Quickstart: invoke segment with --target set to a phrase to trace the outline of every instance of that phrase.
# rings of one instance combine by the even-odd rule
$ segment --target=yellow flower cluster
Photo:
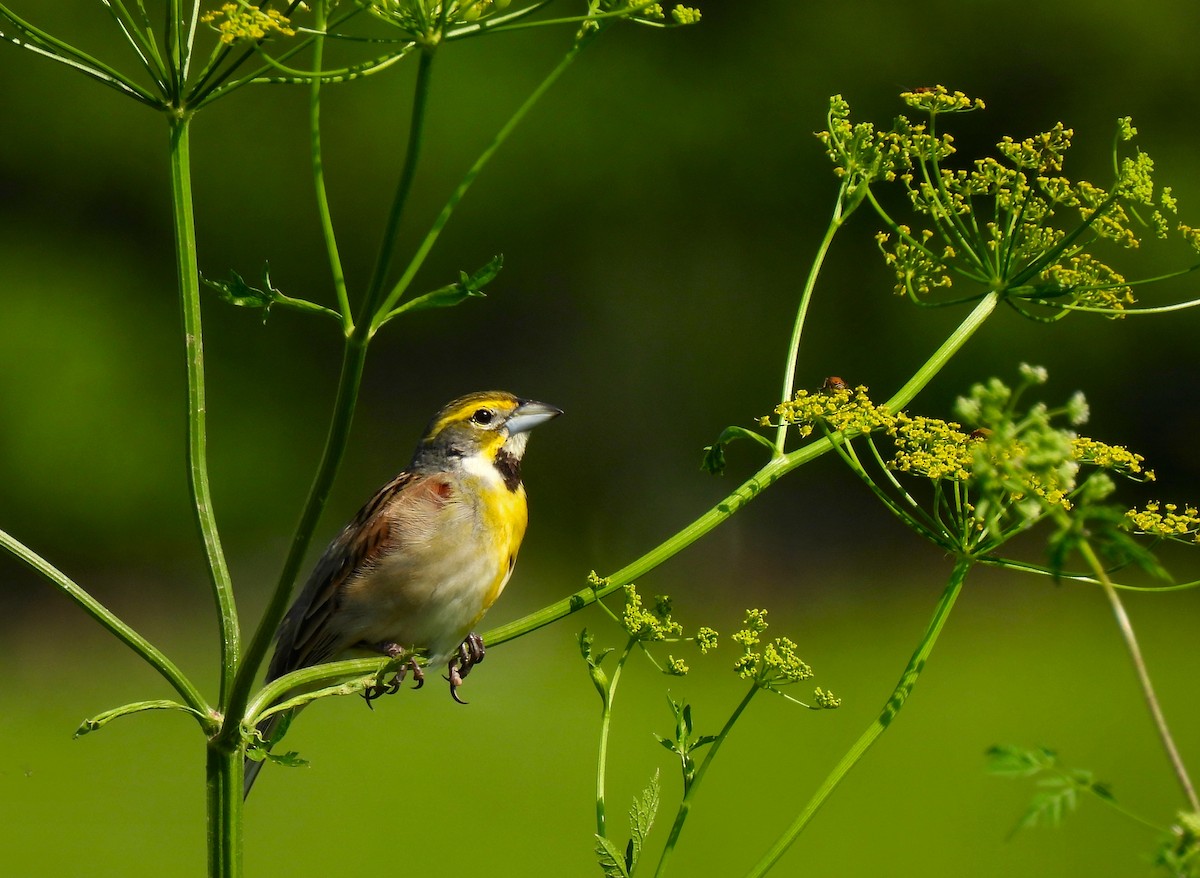
[[[1076,437],[1073,442],[1073,456],[1079,462],[1131,476],[1136,476],[1145,481],[1155,481],[1154,471],[1145,469],[1143,465],[1145,460],[1143,456],[1118,445],[1111,445],[1086,437]]]
[[[219,9],[210,11],[201,17],[200,21],[207,24],[215,24],[222,43],[231,44],[242,39],[261,40],[274,33],[284,36],[294,36],[297,31],[290,26],[290,20],[277,10],[263,11],[257,6],[226,2]]]
[[[645,642],[661,641],[682,635],[683,629],[681,625],[673,620],[670,615],[671,603],[667,596],[657,596],[654,609],[650,610],[643,607],[642,599],[633,584],[624,585],[626,602],[622,615],[622,624],[630,636]]]
[[[853,389],[842,384],[814,392],[800,390],[793,400],[777,405],[774,412],[782,424],[797,425],[801,436],[810,436],[814,423],[823,422],[836,432],[856,432],[867,433],[890,428],[894,419],[885,405],[874,405],[867,395],[867,388],[861,385]],[[771,424],[771,417],[760,418],[760,424],[765,426]]]
[[[1126,512],[1126,519],[1134,531],[1139,533],[1173,539],[1200,542],[1200,513],[1194,505],[1181,508],[1175,503],[1162,504],[1152,501],[1141,510],[1133,509]]]
[[[971,98],[960,91],[949,92],[942,84],[931,87],[915,89],[901,93],[900,97],[905,103],[914,108],[931,114],[964,112],[985,108],[984,102],[976,98]]]

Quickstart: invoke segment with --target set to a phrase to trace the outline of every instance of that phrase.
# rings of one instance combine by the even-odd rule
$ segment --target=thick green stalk
[[[781,457],[775,457],[719,503],[683,529],[639,558],[609,576],[606,585],[595,589],[588,587],[524,617],[485,633],[484,639],[491,647],[525,634],[556,621],[589,605],[643,576],[712,530],[754,499],[765,489],[792,470],[828,452],[833,447],[829,439],[823,437]],[[997,292],[984,297],[927,361],[885,404],[894,412],[909,403],[982,325],[994,310],[999,299]]]
[[[692,801],[708,768],[715,758],[721,746],[760,688],[758,685],[752,685],[747,693],[732,713],[712,744],[683,796],[669,835],[655,872],[655,878],[661,878],[666,872],[666,865],[677,843],[685,822],[690,812]]]
[[[223,749],[210,745],[207,750],[206,771],[206,799],[208,818],[208,878],[238,878],[242,875],[243,785],[243,758],[240,751]]]
[[[794,821],[762,859],[748,874],[748,878],[759,878],[772,868],[801,833],[824,802],[866,752],[887,729],[903,707],[918,679],[961,590],[967,574],[974,562],[969,558],[958,558],[948,583],[929,623],[923,638],[903,672],[894,690],[879,715],[866,730],[827,777]]]
[[[185,114],[170,115],[170,174],[177,268],[184,334],[188,401],[186,443],[188,474],[196,523],[202,539],[211,585],[218,610],[221,651],[221,704],[225,703],[238,666],[240,646],[240,632],[230,579],[217,528],[208,477],[206,434],[206,401],[199,278],[191,185],[189,143],[189,119]]]

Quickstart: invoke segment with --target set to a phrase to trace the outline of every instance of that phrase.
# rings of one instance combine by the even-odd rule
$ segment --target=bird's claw
[[[415,682],[414,689],[420,689],[424,684],[424,673],[415,656],[410,656],[407,661],[400,665],[396,673],[388,680],[378,682],[365,688],[362,694],[369,708],[373,709],[372,702],[382,696],[395,694],[399,692],[407,675],[411,671]],[[393,659],[402,659],[406,654],[406,649],[393,642],[386,642],[378,645],[377,649]]]
[[[471,632],[458,648],[448,665],[448,674],[445,678],[449,683],[452,697],[457,703],[464,704],[468,703],[459,697],[457,690],[462,684],[464,679],[475,665],[481,663],[485,656],[485,648],[482,638],[476,632]]]

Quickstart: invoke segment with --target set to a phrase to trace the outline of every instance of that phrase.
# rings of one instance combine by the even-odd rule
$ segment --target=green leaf
[[[262,309],[264,324],[272,306],[279,305],[306,312],[326,314],[340,321],[340,315],[333,310],[306,300],[294,298],[286,295],[273,286],[269,274],[269,264],[265,262],[262,272],[261,287],[254,287],[247,283],[238,272],[230,270],[230,280],[214,280],[201,275],[200,279],[205,286],[215,291],[222,300],[234,306],[255,309]]]
[[[480,298],[486,296],[482,289],[498,275],[503,263],[503,255],[497,255],[483,267],[472,274],[460,271],[458,282],[431,291],[401,304],[388,315],[388,319],[403,312],[425,310],[455,306],[472,297]]]
[[[725,446],[731,442],[741,438],[749,438],[764,446],[774,455],[777,451],[772,443],[766,437],[740,426],[731,426],[724,429],[714,444],[704,448],[705,454],[700,468],[711,474],[718,475],[723,473],[726,464],[724,450]]]
[[[84,720],[76,731],[73,737],[77,738],[99,729],[113,720],[123,716],[141,712],[156,710],[178,710],[194,716],[203,721],[204,717],[197,711],[187,706],[168,700],[152,700],[132,703],[120,706],[104,712],[94,717]]]
[[[631,838],[626,854],[626,865],[630,873],[634,870],[650,829],[655,819],[660,802],[660,788],[659,773],[657,769],[648,786],[643,792],[640,798],[635,798],[630,813]]]
[[[581,654],[588,666],[590,677],[603,703],[607,705],[609,697],[609,681],[607,675],[600,666],[603,661],[612,650],[611,648],[605,649],[598,657],[594,656],[592,651],[593,637],[585,627],[578,636]]]
[[[1057,767],[1057,756],[1054,750],[1043,747],[1030,750],[1012,745],[995,745],[986,752],[988,772],[996,775],[1028,777]]]
[[[625,865],[624,857],[612,841],[607,838],[597,834],[595,851],[601,870],[606,878],[629,878],[629,873]]]

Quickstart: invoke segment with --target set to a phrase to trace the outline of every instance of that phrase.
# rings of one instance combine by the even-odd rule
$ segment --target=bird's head
[[[432,419],[415,453],[412,466],[414,470],[444,469],[483,460],[513,474],[511,478],[519,485],[519,465],[526,447],[529,431],[561,414],[561,410],[551,405],[521,398],[503,391],[486,391],[466,395],[447,404]]]

